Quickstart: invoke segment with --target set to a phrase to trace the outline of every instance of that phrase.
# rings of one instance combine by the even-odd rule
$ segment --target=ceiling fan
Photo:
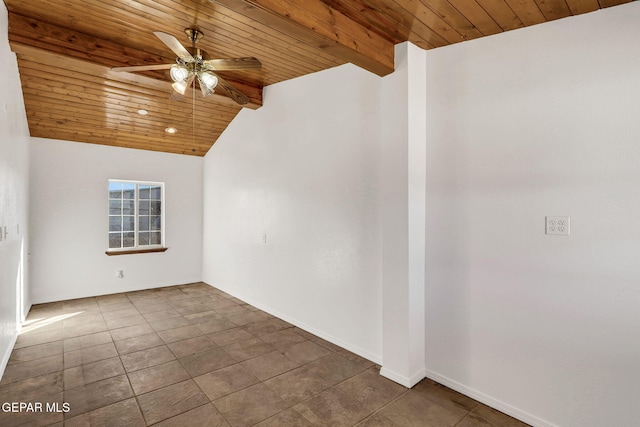
[[[253,57],[218,59],[210,59],[205,51],[196,47],[196,43],[205,36],[197,28],[186,28],[185,32],[192,45],[190,49],[186,48],[172,35],[162,32],[152,33],[157,37],[170,49],[177,55],[175,64],[163,64],[140,66],[114,67],[112,71],[140,71],[170,69],[170,77],[173,81],[172,88],[181,95],[185,94],[186,89],[197,82],[201,90],[203,96],[211,95],[216,87],[222,88],[236,103],[243,105],[249,103],[249,98],[218,75],[216,71],[255,69],[261,68],[261,62]]]

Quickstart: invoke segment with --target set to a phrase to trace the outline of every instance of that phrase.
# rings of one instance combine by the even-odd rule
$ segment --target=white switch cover
[[[570,235],[570,216],[547,216],[545,221],[546,225],[546,235]]]

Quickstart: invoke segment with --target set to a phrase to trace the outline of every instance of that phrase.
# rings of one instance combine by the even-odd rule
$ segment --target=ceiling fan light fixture
[[[179,82],[175,82],[171,85],[174,90],[178,93],[182,95],[184,95],[187,87],[186,83],[183,81]]]
[[[178,96],[172,95],[173,99],[182,99],[188,87],[193,86],[194,91],[197,84],[205,97],[212,94],[217,84],[222,87],[223,92],[241,106],[248,104],[250,100],[247,96],[212,71],[219,71],[257,69],[261,68],[261,63],[257,58],[247,57],[219,59],[209,59],[205,52],[196,47],[196,42],[203,37],[203,33],[195,28],[189,28],[184,30],[192,44],[192,50],[185,48],[173,35],[158,31],[152,33],[177,56],[175,63],[170,63],[136,66],[114,67],[110,70],[121,72],[161,70],[169,70],[170,77],[173,82],[172,86]]]
[[[170,70],[170,76],[173,81],[177,83],[182,82],[183,82],[188,78],[189,74],[189,72],[187,68],[183,66],[179,65],[173,65]]]
[[[205,86],[207,90],[212,92],[215,87],[216,87],[218,83],[218,79],[217,76],[213,75],[212,73],[206,72],[202,72],[198,74],[199,80],[199,82],[201,86]]]

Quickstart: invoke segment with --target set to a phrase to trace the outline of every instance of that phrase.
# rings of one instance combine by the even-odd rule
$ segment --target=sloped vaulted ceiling
[[[426,50],[629,2],[628,0],[204,0],[4,0],[9,12],[9,37],[12,49],[17,55],[31,136],[203,156],[241,108],[256,108],[262,106],[262,87],[349,62],[382,76],[393,71],[393,45],[408,40]],[[219,90],[211,97],[203,98],[188,92],[182,100],[170,99],[171,89],[167,70],[138,73],[112,72],[111,67],[159,64],[176,61],[174,54],[153,35],[154,30],[169,33],[189,45],[183,29],[196,26],[206,35],[198,44],[213,57],[222,58],[254,56],[263,63],[262,70],[222,71],[218,73],[251,99],[241,107]],[[175,134],[165,133],[167,126],[179,129]],[[148,115],[137,114],[139,109],[147,109]]]

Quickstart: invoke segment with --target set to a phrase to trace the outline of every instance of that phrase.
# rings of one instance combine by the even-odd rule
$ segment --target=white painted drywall
[[[28,282],[28,191],[29,187],[28,166],[28,145],[29,135],[16,59],[8,44],[8,24],[6,7],[3,2],[0,6],[0,185],[0,233],[2,234],[0,242],[0,378],[3,372],[9,357],[24,315],[29,307]]]
[[[205,157],[203,280],[267,311],[378,362],[381,357],[381,246],[379,206],[379,168],[380,78],[350,64],[265,88],[265,105],[258,110],[242,110]]]
[[[431,51],[426,54],[427,129],[426,252],[426,366],[431,377],[538,425],[582,426],[599,425],[632,425],[638,418],[640,344],[637,339],[639,324],[640,231],[638,225],[640,171],[638,65],[639,7],[637,3]],[[385,81],[348,65],[266,88],[264,108],[242,111],[204,159],[204,229],[202,279],[281,317],[379,362],[382,358],[384,245],[397,242],[410,247],[406,234],[383,233],[384,211],[393,197],[410,206],[408,175],[397,177],[405,195],[381,184],[385,149],[379,133],[396,119],[384,115],[403,105],[383,104]],[[165,258],[159,263],[141,257],[124,266],[104,255],[106,221],[99,223],[107,204],[102,192],[107,178],[155,179],[170,182],[199,182],[191,165],[153,153],[35,139],[31,144],[33,153],[32,229],[34,245],[33,292],[41,301],[197,280],[198,250],[188,246],[179,260]],[[572,236],[553,237],[542,235],[544,215],[572,215]],[[78,223],[84,231],[61,251],[56,242],[70,234]],[[394,277],[409,281],[410,272],[406,266]],[[125,269],[125,283],[114,278],[117,269]],[[141,175],[112,176],[112,172],[136,171]],[[405,140],[422,129],[408,127]],[[199,242],[198,225],[188,232]],[[197,212],[197,196],[186,196],[194,204],[192,212]],[[123,167],[106,171],[105,161]],[[408,249],[404,261],[415,255],[416,249]]]
[[[509,411],[537,425],[580,426],[629,426],[638,424],[640,387],[640,119],[640,3],[625,5],[427,52],[428,123],[427,184],[426,357],[427,375]],[[571,237],[544,235],[545,215],[571,215]]]
[[[202,244],[202,182],[203,158],[197,157],[38,138],[31,139],[31,290],[34,303],[106,294],[200,281],[201,276]],[[115,256],[107,256],[107,187],[109,178],[165,182],[165,199],[166,252]],[[124,278],[116,278],[117,270],[123,270]]]
[[[383,112],[380,129],[382,161],[380,167],[382,179],[380,203],[383,249],[381,254],[383,297],[382,321],[383,351],[381,374],[409,388],[424,378],[425,342],[424,298],[425,250],[425,228],[426,142],[425,138],[426,108],[425,51],[409,43],[402,43],[395,47],[395,72],[382,80],[382,108]]]

